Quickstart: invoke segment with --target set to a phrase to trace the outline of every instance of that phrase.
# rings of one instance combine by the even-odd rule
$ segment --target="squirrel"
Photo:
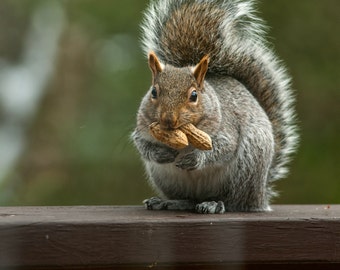
[[[296,148],[298,139],[295,120],[294,99],[290,77],[283,66],[265,40],[266,31],[263,20],[257,17],[253,0],[164,0],[151,2],[147,8],[142,26],[142,43],[152,75],[152,85],[142,100],[137,115],[137,125],[131,137],[144,162],[147,175],[150,183],[159,196],[144,200],[147,209],[191,210],[200,213],[223,213],[229,211],[269,211],[271,199],[278,194],[272,189],[274,181],[285,176],[287,172],[287,164]],[[158,141],[149,134],[149,125],[154,122],[158,122],[163,130],[174,130],[185,124],[190,123],[210,135],[212,142],[212,149],[207,151],[197,149],[189,145],[183,149],[174,149]]]

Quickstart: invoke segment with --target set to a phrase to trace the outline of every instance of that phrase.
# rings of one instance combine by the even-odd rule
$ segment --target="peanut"
[[[149,126],[151,135],[158,140],[167,145],[173,148],[177,149],[181,149],[186,147],[189,143],[198,149],[203,150],[212,150],[212,142],[210,136],[206,133],[198,129],[192,124],[187,124],[182,126],[178,129],[174,130],[162,130],[158,123],[154,122]]]
[[[182,131],[178,129],[174,130],[162,130],[159,124],[160,123],[153,122],[149,127],[151,135],[158,140],[163,143],[175,149],[180,149],[184,148],[189,145],[187,137]]]
[[[201,130],[196,128],[193,124],[189,123],[180,127],[180,130],[184,132],[186,135],[190,144],[191,144],[198,149],[203,150],[211,150],[212,148],[212,142],[210,136],[206,133]]]

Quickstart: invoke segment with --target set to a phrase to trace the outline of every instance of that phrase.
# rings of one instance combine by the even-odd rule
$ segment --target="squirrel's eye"
[[[156,87],[153,86],[151,90],[151,95],[152,99],[156,99],[157,97],[157,91]]]
[[[197,101],[198,95],[196,90],[193,90],[191,93],[189,98],[190,102],[196,102]]]

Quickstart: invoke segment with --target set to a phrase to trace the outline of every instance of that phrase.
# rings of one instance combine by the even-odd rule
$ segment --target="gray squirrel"
[[[152,85],[142,100],[137,115],[137,125],[132,135],[132,139],[144,162],[149,181],[159,196],[143,201],[147,209],[191,210],[200,213],[223,213],[227,211],[270,211],[270,199],[277,194],[273,190],[273,182],[287,174],[286,165],[296,148],[298,139],[295,122],[294,101],[290,84],[290,79],[285,69],[264,40],[265,30],[263,21],[256,16],[253,1],[227,0],[162,0],[150,2],[142,25],[144,50],[148,57],[148,63],[152,73]],[[173,130],[189,122],[211,136],[213,149],[206,151],[200,150],[190,145],[181,150],[173,149],[150,136],[149,125],[155,121],[165,130]]]

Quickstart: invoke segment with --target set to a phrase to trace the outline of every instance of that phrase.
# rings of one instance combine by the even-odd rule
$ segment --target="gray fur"
[[[150,92],[147,93],[142,102],[137,115],[137,127],[132,136],[136,146],[142,156],[150,182],[162,199],[146,201],[149,209],[163,209],[170,204],[173,208],[183,209],[180,203],[173,203],[173,200],[186,201],[187,209],[193,210],[192,203],[197,204],[196,211],[202,213],[220,213],[226,211],[261,211],[270,209],[269,205],[270,199],[276,194],[272,190],[272,181],[282,178],[287,172],[286,165],[297,143],[294,121],[293,100],[289,77],[283,67],[264,41],[264,27],[262,21],[254,15],[253,1],[223,0],[166,0],[152,2],[145,14],[145,20],[143,24],[143,44],[145,52],[154,51],[164,66],[164,75],[159,82],[164,93],[169,95],[163,95],[156,107],[150,103]],[[182,150],[174,150],[154,140],[148,132],[148,127],[153,121],[158,121],[160,112],[166,110],[174,110],[184,106],[181,97],[185,94],[189,78],[187,67],[195,66],[206,53],[210,56],[209,67],[197,109],[179,116],[179,122],[187,122],[192,117],[200,119],[195,125],[212,137],[213,149],[209,151],[196,150],[190,146]]]

